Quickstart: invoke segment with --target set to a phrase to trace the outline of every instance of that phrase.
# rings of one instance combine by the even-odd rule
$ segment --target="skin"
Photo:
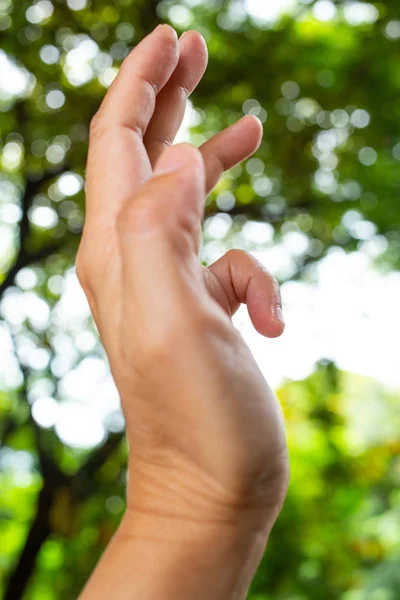
[[[184,115],[186,98],[202,78],[207,62],[207,48],[201,35],[190,31],[178,40],[174,29],[162,25],[135,47],[125,61],[92,122],[87,170],[87,209],[85,226],[77,258],[77,273],[89,301],[121,398],[129,447],[127,509],[120,526],[81,595],[81,600],[177,598],[244,599],[286,494],[289,473],[284,425],[279,404],[230,318],[242,302],[246,303],[254,326],[263,336],[278,337],[284,330],[279,287],[266,269],[249,254],[234,249],[208,268],[202,267],[198,258],[201,221],[205,199],[224,171],[251,155],[261,143],[262,127],[256,118],[249,115],[205,143],[199,150],[188,144],[171,145]]]

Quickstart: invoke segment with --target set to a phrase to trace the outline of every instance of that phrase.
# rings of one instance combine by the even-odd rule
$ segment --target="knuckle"
[[[146,340],[142,347],[141,354],[141,361],[150,368],[156,365],[159,367],[170,365],[171,361],[171,356],[173,353],[173,349],[177,342],[176,336],[172,330],[172,327],[167,326],[161,327],[156,330],[147,332]]]
[[[193,86],[182,83],[180,84],[178,84],[179,89],[180,89],[184,96],[184,97],[188,98],[190,96],[192,89],[192,87]]]
[[[174,316],[172,316],[161,323],[158,319],[148,325],[143,333],[144,337],[141,346],[141,360],[144,358],[146,365],[156,364],[172,367],[178,365],[177,357],[183,348],[187,348],[196,340],[202,339],[204,335],[208,335],[211,331],[215,333],[216,325],[212,316],[208,311],[187,306],[183,306],[181,310]],[[190,343],[187,342],[189,337]]]
[[[160,211],[156,210],[151,201],[145,202],[141,200],[137,200],[132,203],[127,203],[125,207],[120,211],[117,217],[117,229],[122,233],[127,233],[134,235],[151,232],[153,230],[157,229],[161,221]]]
[[[189,154],[194,162],[197,163],[197,167],[203,167],[204,165],[204,159],[201,150],[189,142],[182,142],[180,145],[185,151],[188,155]]]
[[[104,118],[100,111],[97,112],[92,118],[90,122],[89,130],[91,139],[96,139],[102,136],[106,130],[106,127],[104,122]]]
[[[86,250],[82,250],[82,243],[76,256],[75,265],[75,270],[77,278],[82,288],[87,300],[94,318],[96,319],[96,300],[92,280],[89,274],[91,271],[90,265],[91,263]]]
[[[231,249],[227,252],[226,256],[233,261],[237,260],[244,259],[248,260],[249,258],[252,259],[252,257],[247,251],[240,249]]]
[[[275,277],[271,275],[270,277],[271,279],[271,286],[278,296],[280,299],[280,285],[278,281]]]
[[[189,318],[186,319],[184,331],[194,339],[201,340],[219,340],[220,343],[225,343],[229,345],[235,345],[240,335],[236,329],[231,326],[231,320],[226,312],[213,304],[207,305],[203,306],[199,305],[195,308],[191,310]]]
[[[88,275],[89,271],[87,267],[87,260],[86,256],[85,251],[80,248],[77,254],[75,264],[75,268],[77,277],[83,289],[89,289],[89,280]]]

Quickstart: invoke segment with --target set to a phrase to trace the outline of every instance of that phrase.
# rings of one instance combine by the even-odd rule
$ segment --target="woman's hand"
[[[240,528],[241,535],[262,535],[255,554],[259,560],[268,534],[278,514],[287,489],[288,463],[283,421],[279,404],[230,318],[242,302],[246,302],[254,326],[262,334],[272,337],[280,335],[284,328],[278,284],[256,260],[242,251],[231,251],[206,270],[198,260],[199,234],[205,198],[224,171],[253,153],[259,145],[262,132],[260,122],[250,115],[208,141],[198,150],[186,143],[169,148],[182,120],[187,95],[196,86],[206,67],[207,53],[203,38],[191,31],[178,41],[174,29],[163,25],[142,41],[127,57],[92,123],[87,173],[87,215],[76,267],[106,350],[112,373],[121,397],[130,449],[127,511],[119,532],[120,538],[162,541],[208,539],[218,532]],[[181,598],[227,598],[228,589],[221,587],[221,595],[185,593]],[[144,583],[137,597],[151,598]],[[153,597],[170,598],[161,587]],[[171,597],[179,597],[177,589],[171,587]]]

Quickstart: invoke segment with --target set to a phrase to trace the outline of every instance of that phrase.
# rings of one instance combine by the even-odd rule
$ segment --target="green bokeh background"
[[[192,27],[201,31],[209,45],[210,63],[203,81],[192,97],[197,117],[191,132],[193,143],[198,144],[248,112],[256,113],[264,123],[264,140],[253,162],[226,175],[207,201],[206,218],[222,212],[231,216],[232,224],[223,242],[228,249],[247,219],[272,223],[277,243],[287,232],[302,232],[308,239],[307,249],[296,255],[291,269],[280,277],[281,282],[310,277],[310,267],[336,245],[352,253],[366,243],[365,231],[379,243],[375,268],[388,273],[400,267],[400,6],[397,0],[367,3],[374,18],[358,24],[345,19],[350,2],[335,1],[336,18],[326,21],[316,19],[312,1],[300,2],[292,13],[270,24],[247,15],[240,0],[171,1],[139,0],[94,1],[79,5],[77,0],[36,3],[36,8],[25,0],[0,0],[0,59],[7,57],[23,69],[30,83],[26,92],[14,95],[0,90],[0,206],[19,206],[14,221],[2,224],[12,232],[13,241],[0,257],[0,292],[5,297],[16,288],[15,278],[22,269],[31,269],[36,277],[32,292],[54,310],[60,298],[59,280],[72,268],[82,227],[84,204],[83,190],[65,199],[55,183],[64,172],[84,176],[89,123],[105,92],[114,69],[132,47],[159,22],[171,22],[179,32]],[[249,594],[250,600],[397,600],[400,596],[400,397],[375,381],[339,370],[330,360],[321,360],[306,381],[287,381],[278,392],[287,420],[292,470],[289,494]],[[51,384],[57,397],[58,375],[50,366],[35,369],[18,349],[23,338],[55,358],[57,324],[42,330],[28,319],[17,325],[1,314],[1,323],[11,335],[19,365],[19,381],[14,387],[0,383],[0,593],[6,600],[48,600],[76,598],[124,511],[126,451],[122,433],[111,427],[103,443],[86,451],[62,444],[53,428],[43,429],[32,419],[29,393],[41,378]],[[68,67],[72,49],[92,39],[95,51],[88,64],[92,70],[86,82],[72,82]],[[378,404],[384,414],[373,435],[357,430],[357,417]],[[40,206],[52,210],[52,225],[41,226],[34,214]],[[64,93],[63,105],[52,109],[46,100],[52,90]],[[357,227],[346,227],[342,217],[350,212]],[[76,352],[75,366],[86,357],[83,351]],[[90,355],[104,357],[98,343]],[[89,318],[86,329],[95,331]],[[400,366],[397,348],[393,359]]]

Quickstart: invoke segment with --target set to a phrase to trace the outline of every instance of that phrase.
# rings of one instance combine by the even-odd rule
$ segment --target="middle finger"
[[[169,81],[157,96],[155,112],[147,129],[144,141],[150,161],[153,167],[166,147],[172,144],[182,122],[185,113],[186,101],[201,79],[207,66],[208,56],[205,40],[197,31],[187,31],[180,39],[180,56],[178,64]]]

